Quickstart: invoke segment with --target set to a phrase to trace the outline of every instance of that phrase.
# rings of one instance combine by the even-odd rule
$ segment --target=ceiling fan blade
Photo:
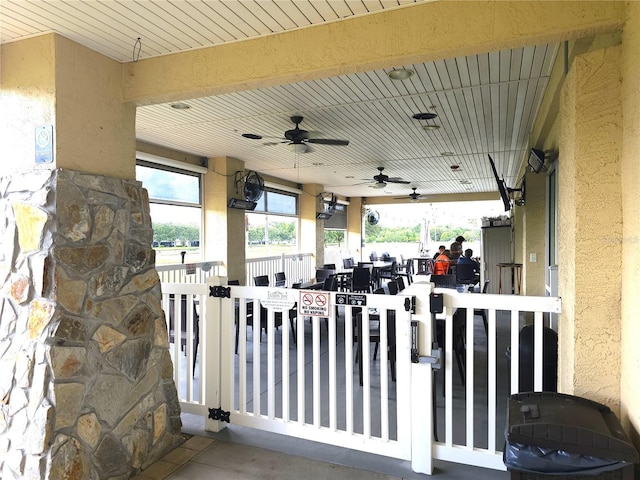
[[[385,180],[389,183],[406,184],[410,184],[412,182],[407,181],[397,177],[391,177]]]
[[[349,145],[349,140],[332,139],[314,138],[310,138],[305,141],[308,143],[310,143],[328,145],[345,146]]]

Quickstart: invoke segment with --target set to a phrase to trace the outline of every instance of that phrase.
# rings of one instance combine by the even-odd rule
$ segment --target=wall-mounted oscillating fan
[[[369,210],[366,215],[367,223],[370,225],[377,225],[380,219],[380,215],[378,211],[374,210]]]
[[[263,193],[264,189],[264,180],[258,173],[254,171],[250,171],[246,176],[244,180],[243,193],[246,200],[252,202],[257,202],[261,197]]]

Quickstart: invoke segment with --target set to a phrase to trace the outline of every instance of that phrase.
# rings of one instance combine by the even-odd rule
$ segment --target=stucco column
[[[235,183],[241,180],[244,173],[244,162],[230,157],[209,158],[209,173],[204,176],[204,223],[203,227],[204,237],[204,251],[205,259],[216,259],[225,262],[227,278],[239,280],[241,285],[245,284],[245,210],[228,208],[228,199],[233,198],[244,198],[242,190],[242,183]]]
[[[323,191],[323,186],[318,184],[306,184],[302,187],[303,192],[300,196],[300,252],[303,253],[311,252],[316,254],[316,265],[321,267],[324,262],[324,221],[316,219],[319,203],[319,196]]]
[[[348,209],[347,224],[347,246],[349,250],[354,256],[355,261],[361,260],[362,246],[362,197],[351,197]]]
[[[559,294],[562,298],[563,311],[559,324],[559,390],[607,404],[617,412],[620,404],[621,267],[623,242],[620,163],[621,159],[621,47],[613,47],[595,51],[576,57],[566,79],[561,102],[561,137],[558,167],[559,231]]]

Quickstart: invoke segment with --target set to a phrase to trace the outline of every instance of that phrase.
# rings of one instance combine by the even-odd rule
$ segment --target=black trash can
[[[515,394],[510,397],[507,415],[507,428],[505,434],[504,462],[511,474],[512,480],[530,480],[547,479],[580,480],[584,479],[633,480],[633,464],[639,461],[638,453],[630,442],[616,417],[607,406],[580,397],[550,392],[529,392]]]
[[[534,390],[534,325],[526,325],[521,330],[519,334],[519,383],[518,392],[528,392]],[[556,331],[543,326],[543,391],[557,392],[558,337]],[[506,353],[510,373],[510,364],[511,356],[510,347],[508,347]]]

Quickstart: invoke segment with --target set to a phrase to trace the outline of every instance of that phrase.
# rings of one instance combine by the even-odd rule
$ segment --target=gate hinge
[[[209,413],[208,417],[213,420],[218,420],[222,422],[230,423],[230,411],[225,411],[221,409],[223,408],[209,408]]]
[[[230,292],[231,288],[230,287],[220,286],[210,286],[210,291],[209,295],[210,297],[221,298],[230,298]]]

